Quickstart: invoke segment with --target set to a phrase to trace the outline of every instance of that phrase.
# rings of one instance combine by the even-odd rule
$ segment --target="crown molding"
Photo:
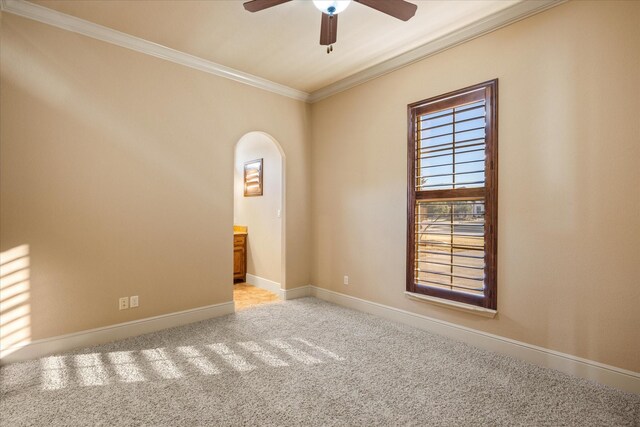
[[[221,77],[301,101],[308,101],[309,94],[268,80],[164,46],[72,16],[22,0],[0,0],[0,10],[10,13],[102,41],[172,62]]]
[[[35,4],[22,0],[0,0],[0,10],[73,32],[205,72],[297,100],[313,103],[329,97],[463,43],[563,3],[569,0],[524,0],[498,12],[414,49],[347,77],[315,91],[311,94],[201,58],[118,31]]]
[[[313,103],[347,90],[356,86],[404,67],[463,43],[558,5],[564,3],[569,0],[525,0],[493,14],[407,52],[347,77],[315,91],[310,94],[308,102]]]

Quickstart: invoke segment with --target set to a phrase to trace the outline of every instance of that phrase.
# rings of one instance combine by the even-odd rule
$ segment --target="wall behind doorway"
[[[278,148],[269,136],[260,132],[250,132],[241,138],[236,147],[234,170],[234,224],[248,226],[247,253],[247,273],[280,284],[282,279],[281,271],[282,201],[282,157]],[[244,183],[243,179],[244,163],[263,158],[263,196],[244,197]]]

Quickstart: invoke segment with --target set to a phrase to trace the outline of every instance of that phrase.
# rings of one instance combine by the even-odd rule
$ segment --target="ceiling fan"
[[[337,28],[338,14],[346,9],[352,0],[313,0],[313,3],[322,13],[320,40],[321,45],[327,46],[327,54],[334,50],[332,44],[336,42],[337,38]],[[417,5],[408,2],[403,0],[353,0],[354,2],[359,3],[372,8],[401,20],[406,21],[413,17],[417,9]],[[250,12],[256,12],[291,1],[292,0],[252,0],[244,3],[243,5],[246,10]]]

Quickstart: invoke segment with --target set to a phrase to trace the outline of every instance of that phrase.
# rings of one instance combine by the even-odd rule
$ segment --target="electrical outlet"
[[[131,296],[130,298],[130,302],[129,304],[130,308],[135,308],[139,306],[139,297],[137,296]]]
[[[123,297],[119,299],[119,310],[129,309],[129,298],[127,297]]]
[[[345,275],[343,279],[344,286],[345,285],[349,285],[349,276]]]

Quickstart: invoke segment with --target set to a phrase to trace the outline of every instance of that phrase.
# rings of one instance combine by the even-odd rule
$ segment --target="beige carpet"
[[[113,343],[8,366],[0,369],[0,425],[6,426],[406,426],[640,426],[640,397],[479,349],[419,330],[310,298],[263,305],[231,315]]]

